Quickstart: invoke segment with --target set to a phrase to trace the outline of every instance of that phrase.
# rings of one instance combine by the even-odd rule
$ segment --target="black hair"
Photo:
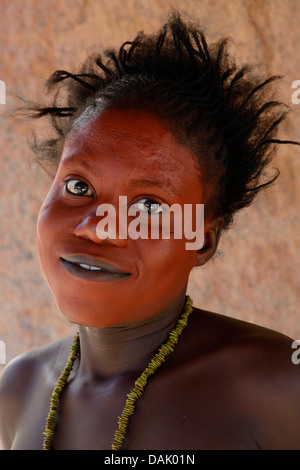
[[[212,182],[214,189],[206,202],[215,217],[224,216],[224,229],[229,227],[236,212],[250,205],[256,195],[276,180],[280,171],[275,170],[275,175],[262,183],[266,166],[270,163],[275,143],[296,143],[289,141],[282,141],[277,138],[277,128],[287,115],[287,109],[283,103],[270,98],[270,85],[280,77],[273,76],[264,80],[253,77],[250,66],[238,67],[228,51],[228,38],[222,39],[208,46],[202,27],[190,22],[184,22],[177,12],[173,12],[167,22],[156,34],[150,35],[139,33],[134,40],[125,42],[117,51],[112,49],[90,56],[76,74],[61,70],[55,71],[47,81],[48,90],[55,91],[54,101],[48,106],[35,105],[31,107],[34,117],[49,116],[56,133],[55,137],[40,143],[34,142],[33,148],[40,160],[46,159],[58,163],[61,154],[63,143],[75,122],[87,108],[96,114],[104,102],[106,108],[136,109],[146,111],[166,120],[177,139],[190,147],[203,170],[204,178]]]

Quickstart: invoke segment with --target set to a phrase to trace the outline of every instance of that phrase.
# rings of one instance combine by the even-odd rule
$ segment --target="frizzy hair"
[[[238,67],[228,51],[228,39],[221,39],[216,43],[208,45],[202,29],[196,24],[184,22],[177,12],[173,12],[167,22],[156,34],[150,35],[139,33],[133,41],[127,41],[117,50],[110,49],[103,53],[90,56],[76,74],[61,70],[54,72],[47,81],[48,91],[55,91],[51,105],[34,105],[27,107],[34,117],[49,116],[56,135],[51,139],[39,143],[35,140],[32,146],[39,160],[59,161],[64,141],[74,124],[88,108],[93,116],[100,112],[99,103],[107,109],[135,109],[149,112],[167,121],[176,138],[191,148],[206,179],[213,183],[214,190],[205,202],[215,217],[224,216],[224,230],[229,227],[236,212],[250,205],[257,194],[276,180],[280,171],[276,170],[274,175],[263,183],[265,169],[271,160],[275,144],[296,142],[278,140],[277,135],[278,126],[286,117],[287,107],[282,103],[269,97],[273,82],[280,77],[273,76],[263,80],[252,76],[252,70],[248,65]]]

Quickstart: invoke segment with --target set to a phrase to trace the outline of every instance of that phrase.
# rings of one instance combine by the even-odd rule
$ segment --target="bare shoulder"
[[[221,315],[196,309],[193,328],[189,328],[193,344],[198,343],[198,355],[199,365],[203,359],[207,367],[207,373],[214,373],[222,394],[232,400],[234,412],[243,410],[249,423],[255,423],[256,441],[259,447],[267,449],[300,449],[300,345],[293,339],[279,332],[260,326]],[[201,346],[199,346],[201,336]]]
[[[199,345],[199,336],[201,335],[202,344],[201,348],[205,350],[209,349],[215,353],[219,352],[226,362],[227,356],[231,362],[234,358],[237,366],[245,360],[250,367],[251,363],[255,369],[263,368],[267,367],[270,370],[281,370],[284,372],[296,372],[296,378],[300,372],[300,366],[299,370],[294,366],[300,363],[300,352],[297,352],[297,348],[300,348],[300,344],[294,339],[286,335],[274,330],[265,327],[215,313],[195,309],[191,333],[197,339]]]
[[[0,393],[5,393],[8,387],[10,388],[11,384],[22,384],[22,389],[15,390],[15,393],[26,393],[27,387],[30,387],[30,380],[34,378],[35,375],[40,375],[43,371],[48,372],[52,369],[55,374],[57,369],[61,366],[59,357],[67,351],[72,341],[72,336],[71,336],[32,350],[16,357],[7,364],[4,369],[0,379]]]
[[[209,348],[219,360],[222,356],[222,363],[230,366],[231,370],[241,373],[241,377],[246,376],[254,380],[259,380],[260,385],[271,386],[277,385],[278,389],[288,387],[291,393],[297,389],[296,393],[299,397],[300,385],[300,344],[295,340],[286,335],[268,328],[240,320],[213,313],[196,310],[196,321],[199,325],[199,331],[201,331],[201,325],[205,336],[205,343],[204,348]],[[247,374],[242,374],[242,371],[247,372]]]
[[[31,400],[38,388],[42,395],[58,376],[62,369],[67,352],[72,342],[72,337],[68,337],[42,347],[33,350],[18,356],[9,362],[5,367],[0,378],[0,437],[2,442],[5,447],[9,446],[10,441],[18,426],[18,422],[21,417],[24,404]]]

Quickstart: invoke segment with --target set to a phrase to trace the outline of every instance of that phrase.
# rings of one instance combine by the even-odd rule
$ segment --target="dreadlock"
[[[212,182],[214,188],[207,203],[215,216],[224,216],[224,229],[229,227],[236,212],[250,205],[256,195],[275,181],[279,173],[278,169],[272,178],[265,182],[261,181],[266,166],[270,163],[275,143],[296,143],[289,141],[282,141],[276,138],[278,127],[287,114],[284,103],[268,99],[270,86],[279,76],[273,76],[262,81],[252,76],[250,66],[238,67],[228,51],[228,39],[222,39],[209,46],[200,27],[192,23],[184,23],[178,12],[173,12],[168,21],[156,35],[146,35],[141,31],[134,40],[123,43],[118,51],[111,49],[88,58],[76,75],[61,69],[54,72],[47,81],[48,91],[56,91],[52,104],[47,106],[34,105],[30,108],[34,117],[50,116],[51,122],[56,134],[54,138],[32,145],[40,161],[44,159],[58,163],[64,142],[76,120],[88,112],[88,116],[96,116],[103,108],[126,109],[135,109],[149,112],[168,122],[171,130],[176,138],[190,147],[198,161],[205,178]]]

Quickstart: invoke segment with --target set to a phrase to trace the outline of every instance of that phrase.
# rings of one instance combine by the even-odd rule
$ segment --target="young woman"
[[[267,91],[275,78],[260,81],[250,76],[247,67],[239,68],[228,54],[225,40],[209,47],[202,32],[196,25],[186,23],[175,13],[155,36],[139,34],[134,41],[123,44],[119,50],[90,58],[77,74],[57,70],[50,78],[49,86],[61,91],[51,105],[34,107],[35,116],[50,115],[56,136],[34,146],[39,158],[51,160],[56,168],[55,178],[39,214],[37,226],[37,243],[41,269],[62,315],[78,326],[78,334],[16,358],[3,371],[0,387],[0,429],[5,449],[157,449],[300,449],[300,371],[291,361],[291,339],[271,330],[194,307],[185,292],[192,267],[205,265],[215,253],[222,232],[228,229],[236,212],[249,205],[257,193],[271,184],[278,174],[263,182],[262,174],[269,162],[273,144],[280,142],[275,131],[285,116],[280,103],[268,99]],[[182,209],[204,204],[203,240],[199,246],[187,250],[187,232],[175,237],[175,218],[170,221],[169,236],[162,236],[162,221],[167,210],[175,204]],[[159,237],[141,237],[139,232],[156,224]],[[109,214],[106,231],[98,228],[106,210]],[[126,230],[135,221],[134,210],[139,219],[134,231]],[[126,218],[120,216],[121,201],[125,202]]]

